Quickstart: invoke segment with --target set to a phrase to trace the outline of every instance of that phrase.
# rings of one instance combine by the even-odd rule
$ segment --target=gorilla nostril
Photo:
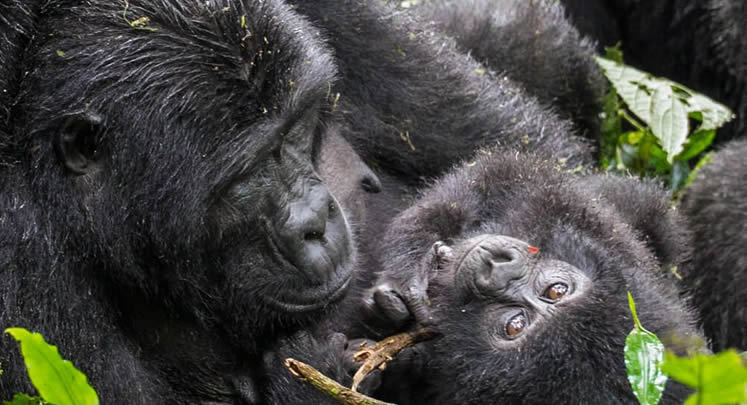
[[[370,193],[379,193],[381,190],[381,185],[380,181],[377,176],[372,173],[364,177],[361,181],[361,185],[364,191]]]
[[[328,212],[328,216],[331,217],[335,216],[337,213],[337,206],[334,200],[335,199],[330,198],[327,208]]]
[[[308,242],[315,241],[323,241],[324,237],[324,232],[313,231],[312,232],[308,232],[304,234],[304,240]]]
[[[507,263],[511,262],[515,260],[514,256],[510,250],[501,248],[496,249],[495,247],[488,247],[484,245],[480,245],[480,249],[484,252],[483,259],[485,261],[489,264],[494,263],[496,264],[501,263]]]

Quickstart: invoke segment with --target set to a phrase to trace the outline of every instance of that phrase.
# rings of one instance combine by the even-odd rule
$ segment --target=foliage
[[[732,404],[747,401],[747,370],[740,357],[735,351],[730,350],[712,355],[698,354],[688,358],[675,356],[672,352],[667,352],[662,367],[665,373],[674,379],[696,390],[696,392],[686,400],[685,405],[713,405]]]
[[[50,404],[38,397],[32,397],[26,394],[16,394],[11,401],[4,401],[2,405],[45,405]]]
[[[86,376],[74,367],[70,361],[62,359],[56,347],[45,342],[41,334],[31,332],[22,328],[9,328],[5,331],[20,342],[22,355],[31,381],[39,393],[40,398],[20,394],[15,396],[12,401],[7,401],[3,404],[16,405],[51,403],[57,405],[98,405],[99,399],[94,389],[88,384]]]
[[[695,393],[686,400],[685,405],[720,405],[741,403],[747,405],[747,368],[744,360],[733,350],[727,351],[712,355],[697,353],[687,357],[680,357],[669,351],[664,352],[664,347],[657,336],[643,328],[638,318],[632,296],[628,292],[628,299],[635,326],[627,338],[624,350],[625,362],[629,380],[634,393],[642,405],[657,405],[662,395],[668,377],[694,389]]]
[[[668,378],[662,371],[661,366],[664,355],[664,346],[656,335],[643,328],[637,315],[633,298],[628,291],[628,299],[635,326],[626,339],[624,351],[625,363],[629,381],[635,395],[642,405],[657,405],[662,395]]]
[[[641,176],[660,176],[667,179],[672,190],[678,190],[687,184],[692,168],[699,160],[701,155],[711,144],[716,134],[716,129],[733,119],[734,115],[728,108],[698,93],[668,79],[658,78],[622,63],[622,54],[617,47],[607,49],[607,58],[597,58],[597,62],[612,85],[604,100],[604,118],[602,123],[601,156],[602,166],[609,170],[624,172],[628,171]]]

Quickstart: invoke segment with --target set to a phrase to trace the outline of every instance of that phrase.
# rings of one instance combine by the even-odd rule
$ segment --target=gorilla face
[[[543,323],[550,322],[555,313],[578,298],[586,295],[591,285],[591,280],[576,267],[564,261],[540,258],[539,249],[520,240],[505,236],[487,234],[470,238],[460,243],[453,251],[447,245],[437,242],[434,250],[439,262],[441,277],[451,272],[454,279],[452,283],[460,293],[462,302],[466,303],[476,300],[492,303],[486,313],[486,323],[493,325],[490,332],[492,344],[497,348],[506,349],[519,345],[522,337],[532,333],[532,329],[542,327]]]
[[[251,268],[244,268],[237,262],[236,278],[231,281],[241,280],[244,275],[252,275],[247,280],[270,309],[282,312],[303,314],[323,308],[343,295],[352,276],[353,248],[346,218],[337,201],[322,181],[315,166],[320,154],[319,142],[324,128],[317,118],[318,113],[312,110],[291,128],[265,162],[260,173],[229,187],[219,218],[230,218],[232,209],[240,211],[237,223],[223,224],[229,228],[238,227],[239,234],[248,222],[254,229],[251,235],[244,236],[249,240],[259,235],[259,250],[248,250],[246,254],[240,256],[242,263],[254,263]]]
[[[353,248],[345,216],[317,173],[319,146],[331,119],[326,96],[336,73],[329,53],[314,37],[316,31],[281,2],[215,1],[166,1],[130,0],[124,10],[121,2],[93,1],[80,8],[63,2],[45,10],[45,29],[32,52],[38,59],[24,84],[18,107],[18,134],[25,134],[18,149],[28,151],[31,167],[50,182],[38,185],[43,207],[63,206],[68,223],[57,227],[61,235],[72,233],[92,251],[81,266],[113,280],[125,296],[141,296],[207,323],[207,327],[227,328],[243,345],[250,345],[256,335],[270,341],[271,335],[314,321],[311,315],[343,296],[352,274]],[[147,16],[147,27],[132,27],[127,22]]]

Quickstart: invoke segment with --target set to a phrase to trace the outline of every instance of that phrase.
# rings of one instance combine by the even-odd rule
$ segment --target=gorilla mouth
[[[319,285],[312,284],[300,289],[283,289],[283,293],[274,296],[268,295],[264,296],[265,301],[272,307],[282,312],[289,313],[302,313],[320,310],[344,297],[352,280],[354,273],[350,264],[352,254],[342,255],[342,263],[334,264],[334,269],[330,269],[332,276],[325,284]],[[280,266],[290,270],[296,274],[305,274],[305,272],[288,259],[278,245],[271,227],[267,227],[265,232],[269,246],[273,256]]]
[[[336,273],[344,274],[344,276],[335,278],[322,287],[315,286],[280,297],[265,296],[265,299],[268,304],[276,309],[286,313],[302,313],[320,310],[338,301],[344,297],[352,280],[353,272],[346,269],[337,269]]]

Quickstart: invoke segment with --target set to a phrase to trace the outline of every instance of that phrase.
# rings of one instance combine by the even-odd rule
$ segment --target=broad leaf
[[[734,115],[727,107],[672,81],[656,77],[631,67],[603,58],[597,58],[597,62],[629,109],[649,127],[667,153],[667,160],[671,163],[681,151],[690,131],[688,118],[692,118],[701,122],[696,131],[714,130],[733,119]]]
[[[631,111],[648,124],[651,118],[651,101],[652,91],[645,84],[649,75],[632,67],[598,57],[597,61],[606,76],[614,86],[620,96]]]
[[[638,318],[632,296],[628,292],[629,305],[636,326],[627,337],[624,351],[625,363],[629,381],[636,397],[642,405],[657,405],[663,393],[666,384],[667,378],[661,370],[660,366],[662,362],[665,348],[656,335],[644,329]]]
[[[702,153],[711,144],[716,135],[716,131],[711,129],[712,130],[699,130],[689,136],[683,151],[674,159],[678,160],[687,161]]]
[[[733,112],[727,107],[720,103],[716,102],[705,96],[686,89],[691,96],[688,101],[690,106],[689,111],[697,111],[702,113],[701,125],[699,126],[698,130],[715,130],[717,129],[734,118]]]
[[[95,391],[88,383],[85,375],[75,368],[71,362],[62,359],[55,346],[47,344],[39,333],[32,333],[22,328],[9,328],[5,331],[21,343],[21,350],[30,379],[42,398],[46,401],[58,405],[98,405],[99,400]]]
[[[712,355],[696,355],[690,358],[679,357],[670,352],[666,353],[662,368],[670,377],[696,390],[695,394],[688,398],[684,405],[717,405],[738,403],[747,400],[747,371],[736,351],[731,350]]]
[[[654,92],[652,99],[651,120],[649,124],[652,132],[661,142],[661,146],[667,153],[667,160],[671,163],[676,155],[681,152],[689,130],[688,115],[685,104],[677,97],[676,98],[671,86],[665,84],[657,87]]]

